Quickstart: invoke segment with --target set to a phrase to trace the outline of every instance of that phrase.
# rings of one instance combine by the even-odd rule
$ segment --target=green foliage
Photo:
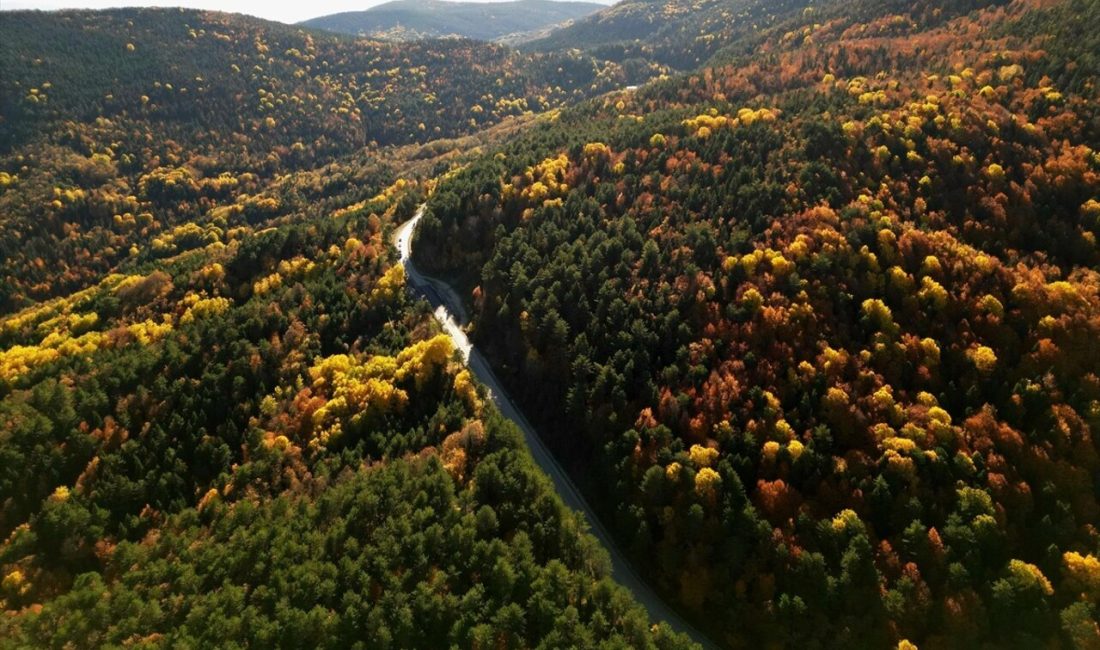
[[[314,215],[372,197],[363,192],[383,180],[379,152],[385,146],[444,141],[606,91],[622,84],[621,67],[582,53],[523,55],[502,46],[451,39],[403,45],[351,38],[239,16],[209,12],[125,9],[100,12],[8,12],[0,26],[0,192],[0,314],[83,288],[125,263],[169,256],[210,243],[229,243],[239,225],[260,227],[300,210]]]
[[[339,473],[317,494],[289,492],[269,499],[211,502],[167,519],[152,543],[121,542],[101,572],[81,573],[66,594],[48,602],[42,611],[4,622],[8,640],[31,645],[113,645],[137,638],[169,645],[255,645],[388,648],[470,646],[479,638],[506,638],[513,647],[555,646],[564,635],[635,648],[685,648],[685,643],[664,629],[651,632],[643,612],[606,578],[606,559],[594,553],[530,461],[516,454],[520,443],[512,427],[495,417],[488,422],[481,474],[491,467],[511,482],[528,485],[529,494],[507,491],[492,500],[511,514],[490,532],[478,525],[494,513],[479,492],[457,486],[437,457],[397,459],[374,468],[351,468]],[[548,513],[562,520],[556,534],[547,538]],[[520,499],[534,493],[546,505],[541,508]]]
[[[559,454],[573,461],[628,549],[712,636],[737,644],[787,643],[885,647],[906,640],[935,647],[1083,645],[1095,639],[1077,580],[1063,577],[1062,556],[1096,547],[1097,406],[1098,252],[1095,72],[1079,71],[1073,60],[1086,48],[1051,27],[1077,10],[1072,34],[1096,29],[1095,11],[1073,2],[1005,11],[994,2],[936,2],[897,6],[859,2],[777,12],[765,29],[727,41],[700,70],[566,109],[538,133],[523,134],[445,180],[431,197],[416,245],[417,264],[458,281],[469,298],[475,339]],[[626,3],[579,25],[595,31],[602,20],[643,5]],[[674,5],[644,3],[647,12],[673,11]]]
[[[362,11],[344,12],[315,18],[302,22],[304,26],[348,34],[407,41],[453,36],[482,40],[496,40],[546,29],[567,21],[581,18],[604,7],[600,4],[581,2],[566,2],[547,0],[516,0],[491,4],[443,2],[436,0],[393,0]]]

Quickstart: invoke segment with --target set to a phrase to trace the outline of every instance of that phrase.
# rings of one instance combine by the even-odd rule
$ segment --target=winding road
[[[489,390],[489,395],[500,411],[518,426],[536,463],[551,479],[559,495],[568,507],[583,514],[589,523],[590,529],[611,556],[613,579],[629,590],[637,601],[644,606],[653,621],[665,620],[674,630],[685,634],[704,648],[710,649],[718,647],[681,617],[639,576],[562,467],[537,434],[534,428],[509,396],[484,357],[470,342],[461,325],[467,321],[467,315],[458,296],[448,284],[420,273],[411,260],[411,247],[414,230],[425,210],[422,204],[412,218],[397,228],[394,238],[410,286],[427,298],[434,310],[434,315],[462,354],[468,366]]]

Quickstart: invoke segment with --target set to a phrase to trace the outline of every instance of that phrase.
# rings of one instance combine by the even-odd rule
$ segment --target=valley
[[[1098,648],[1100,639],[1100,267],[1100,5],[1092,0],[623,1],[610,6],[397,3],[298,25],[203,9],[0,11],[0,605],[0,647],[657,648]],[[372,27],[352,22],[394,10],[417,13]]]

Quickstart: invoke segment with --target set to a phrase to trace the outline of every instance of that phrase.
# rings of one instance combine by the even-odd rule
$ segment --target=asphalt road
[[[440,280],[422,275],[411,261],[411,241],[414,230],[423,213],[422,205],[413,217],[397,229],[394,240],[410,286],[427,298],[434,310],[434,316],[453,340],[456,348],[461,352],[469,367],[483,384],[488,387],[490,397],[502,413],[517,424],[537,465],[550,477],[559,495],[568,507],[583,514],[592,531],[610,555],[614,580],[629,590],[637,601],[645,607],[651,619],[665,621],[675,630],[686,634],[706,649],[717,648],[713,643],[680,616],[639,576],[562,467],[537,434],[534,428],[509,396],[484,357],[470,342],[461,326],[467,319],[462,303],[451,287]]]

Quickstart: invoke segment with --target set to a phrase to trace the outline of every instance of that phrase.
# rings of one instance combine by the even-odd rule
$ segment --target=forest
[[[0,647],[695,648],[701,640],[722,648],[1100,648],[1100,322],[1100,5],[1094,0],[782,0],[625,0],[519,48],[464,39],[380,41],[219,12],[172,9],[0,12]],[[410,289],[392,236],[424,205],[412,250],[416,268],[452,285],[466,305],[469,335],[642,577],[694,630],[653,619],[640,597],[613,580],[611,559],[581,512],[571,511],[416,291]]]
[[[790,17],[718,52],[703,69],[564,110],[553,127],[519,138],[439,184],[414,246],[418,264],[460,285],[473,313],[472,333],[560,455],[568,459],[636,559],[703,629],[730,647],[886,647],[905,642],[924,647],[1098,647],[1098,445],[1092,434],[1100,423],[1100,202],[1100,119],[1095,82],[1100,12],[1095,2],[914,3],[905,14],[882,15],[878,2],[846,3]]]
[[[432,154],[420,147],[533,115],[617,85],[618,67],[583,54],[529,55],[474,41],[419,42],[405,46],[341,37],[228,14],[170,10],[115,10],[104,12],[3,12],[0,35],[0,440],[0,647],[620,647],[687,648],[691,642],[655,620],[610,578],[610,561],[581,516],[568,510],[532,461],[514,425],[500,416],[431,317],[426,303],[410,294],[389,237],[431,190]]]
[[[179,226],[204,228],[191,239],[220,236],[242,224],[256,224],[302,207],[285,204],[287,178],[309,174],[315,189],[305,201],[324,201],[361,183],[355,177],[384,157],[381,147],[454,138],[622,85],[623,67],[580,53],[520,55],[501,46],[457,39],[399,44],[355,39],[232,15],[207,12],[128,9],[102,12],[5,12],[0,28],[0,209],[0,309],[9,310],[85,288],[120,264],[155,253],[155,240]],[[355,153],[360,159],[330,173],[325,167]]]
[[[184,646],[251,647],[564,647],[611,643],[616,647],[689,648],[689,643],[666,628],[651,625],[644,611],[610,578],[607,555],[533,465],[512,423],[501,418],[454,356],[449,337],[439,334],[424,305],[404,290],[404,272],[387,240],[395,224],[407,218],[421,188],[400,181],[388,186],[383,172],[358,180],[381,191],[375,198],[317,217],[301,216],[264,228],[241,227],[228,244],[215,237],[178,233],[165,247],[192,236],[199,242],[129,266],[85,289],[9,314],[0,321],[0,420],[4,425],[0,455],[2,602],[9,615],[0,618],[0,635],[10,647]]]

